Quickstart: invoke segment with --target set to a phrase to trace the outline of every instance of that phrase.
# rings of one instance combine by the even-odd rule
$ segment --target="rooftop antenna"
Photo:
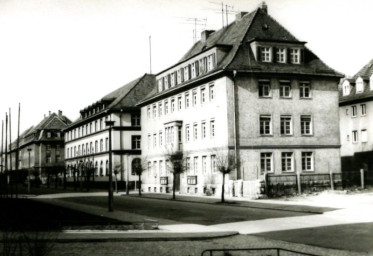
[[[187,24],[194,25],[193,36],[193,43],[194,43],[198,40],[197,33],[197,27],[200,26],[204,28],[206,27],[207,19],[208,18],[197,18],[181,17],[177,17],[183,19],[183,23],[182,21],[181,24]]]
[[[211,4],[220,6],[219,7],[219,9],[215,8],[208,8],[205,10],[215,11],[213,12],[219,13],[221,14],[222,20],[222,26],[223,28],[228,26],[228,15],[231,15],[237,13],[233,10],[234,8],[234,6],[229,5],[223,3],[225,2],[221,2],[207,1]],[[225,17],[225,23],[224,20],[224,15]],[[224,11],[224,7],[225,5],[225,9]]]

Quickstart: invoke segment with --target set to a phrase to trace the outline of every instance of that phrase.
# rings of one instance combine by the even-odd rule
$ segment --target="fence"
[[[246,248],[244,249],[210,249],[204,250],[201,254],[201,256],[239,256],[243,255],[248,256],[264,256],[262,255],[269,256],[318,256],[314,254],[305,253],[297,251],[290,250],[278,248]]]

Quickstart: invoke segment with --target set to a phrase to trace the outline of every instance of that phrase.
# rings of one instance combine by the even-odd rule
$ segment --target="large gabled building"
[[[68,181],[72,181],[74,175],[84,176],[88,170],[93,170],[92,177],[95,182],[107,182],[109,173],[109,128],[105,122],[109,120],[114,121],[112,129],[112,163],[113,173],[119,181],[133,181],[137,180],[136,174],[132,170],[132,165],[135,159],[141,158],[141,135],[140,108],[135,105],[148,94],[154,87],[154,75],[145,74],[105,96],[98,101],[88,106],[80,111],[80,118],[74,122],[64,130],[65,134],[65,163],[69,177]]]
[[[223,176],[218,171],[218,159],[230,152],[235,158],[235,169],[229,176],[227,191],[235,195],[253,196],[257,193],[259,182],[264,179],[264,174],[282,177],[294,177],[296,173],[309,174],[340,172],[340,140],[338,124],[338,84],[342,75],[329,67],[305,46],[306,42],[298,40],[267,13],[267,7],[264,3],[261,7],[250,13],[240,12],[233,23],[217,31],[206,31],[202,32],[200,41],[196,42],[180,61],[156,75],[157,84],[155,91],[140,103],[142,116],[142,155],[148,160],[148,167],[143,176],[143,191],[162,192],[170,191],[173,183],[168,158],[169,152],[182,151],[185,158],[186,172],[176,177],[177,190],[181,193],[200,194],[209,191],[219,195]]]
[[[372,155],[373,147],[373,131],[372,127],[373,123],[373,59],[351,78],[345,78],[341,80],[340,87],[339,107],[341,143],[342,170],[347,172],[352,171],[357,171],[361,169],[373,168],[373,159]]]
[[[9,148],[8,155],[8,161],[7,170],[17,170],[16,161],[18,158],[18,169],[28,169],[30,168],[35,171],[33,177],[37,176],[43,180],[44,183],[48,171],[56,171],[62,174],[64,169],[64,135],[62,130],[72,123],[67,117],[62,114],[62,110],[57,113],[50,113],[44,117],[42,121],[26,130],[19,136],[19,147],[17,147],[17,141],[12,142]],[[16,157],[17,151],[19,158]]]

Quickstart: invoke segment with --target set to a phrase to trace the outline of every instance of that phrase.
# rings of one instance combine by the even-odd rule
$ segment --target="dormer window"
[[[276,61],[279,63],[286,63],[286,48],[277,48],[276,51]]]
[[[173,72],[170,76],[171,80],[170,78],[171,82],[170,83],[172,88],[173,87],[175,86],[175,75]]]
[[[343,96],[349,95],[350,93],[350,84],[346,79],[343,83],[342,88],[343,92]]]
[[[177,72],[177,82],[178,84],[183,82],[184,81],[183,78],[183,70],[181,69],[180,68]]]
[[[167,74],[164,78],[164,88],[166,91],[169,87],[169,82]]]
[[[196,63],[192,63],[191,68],[191,78],[195,78],[197,76],[196,73]]]
[[[184,81],[186,81],[190,79],[189,74],[189,65],[185,67],[184,68]]]
[[[207,59],[207,71],[209,71],[213,69],[215,65],[215,54],[212,54],[208,56]]]
[[[290,62],[293,64],[300,64],[300,49],[290,49]]]
[[[199,60],[199,72],[202,74],[206,72],[207,72],[207,57],[205,57]]]
[[[160,93],[163,89],[163,78],[162,78],[158,80],[158,90]]]
[[[360,76],[356,81],[356,93],[362,93],[364,90],[364,83],[362,78]]]
[[[261,60],[264,62],[270,62],[271,60],[271,48],[269,47],[261,47],[261,51],[260,52],[261,56]]]

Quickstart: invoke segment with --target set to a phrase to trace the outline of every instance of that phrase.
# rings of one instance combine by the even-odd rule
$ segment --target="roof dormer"
[[[342,85],[343,95],[344,96],[346,96],[350,94],[350,88],[351,90],[350,82],[347,80],[345,80]]]
[[[364,90],[364,82],[362,78],[360,77],[359,76],[356,80],[356,93],[362,93]]]

